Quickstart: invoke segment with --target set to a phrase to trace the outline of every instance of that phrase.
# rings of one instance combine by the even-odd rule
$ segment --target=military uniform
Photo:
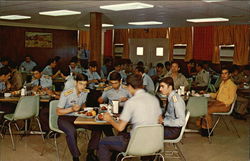
[[[204,87],[208,85],[209,77],[209,73],[203,69],[198,73],[197,74],[195,81],[196,86]]]
[[[92,80],[97,80],[101,79],[101,78],[97,72],[92,72],[88,69],[84,74],[87,76],[89,81]],[[95,83],[90,83],[88,87],[91,89],[95,89],[94,88]]]
[[[52,76],[53,74],[53,70],[51,66],[49,65],[48,65],[43,69],[42,73],[45,75],[47,75]]]
[[[185,103],[183,99],[174,91],[173,91],[169,94],[168,99],[168,103],[167,110],[165,114],[164,123],[164,138],[167,139],[174,139],[178,137],[180,133],[181,129],[181,128],[185,123]]]
[[[24,68],[26,72],[31,72],[32,70],[37,64],[33,61],[27,62],[25,61],[21,63],[20,67],[23,67]]]
[[[120,85],[119,89],[115,90],[116,89],[112,88],[112,86],[107,87],[103,90],[105,91],[103,92],[101,97],[105,100],[103,101],[107,101],[108,100],[111,105],[113,99],[114,100],[118,100],[122,97],[130,98],[131,96],[131,95],[125,87],[124,85]],[[119,106],[124,106],[124,103],[126,102],[121,102],[120,101]]]
[[[155,87],[154,84],[153,80],[145,73],[144,72],[142,76],[143,80],[143,85],[145,86],[145,90],[150,93],[153,94],[154,94]]]
[[[189,85],[189,84],[186,78],[183,74],[179,73],[178,74],[176,78],[173,78],[172,76],[172,72],[171,71],[169,72],[164,76],[167,77],[172,77],[174,82],[174,89],[179,89],[181,85],[182,86],[185,86],[186,89]]]
[[[94,150],[97,149],[98,145],[102,132],[103,129],[105,133],[105,135],[109,136],[113,134],[111,129],[106,126],[95,126],[79,125],[75,125],[74,122],[77,117],[73,116],[73,112],[62,116],[59,116],[58,121],[58,125],[59,129],[63,131],[66,135],[66,139],[68,147],[73,157],[78,157],[80,156],[80,152],[77,146],[76,133],[76,128],[84,128],[92,130],[91,138],[88,145],[88,151]],[[60,98],[58,105],[58,108],[70,108],[74,105],[76,104],[80,106],[82,106],[86,101],[87,96],[89,91],[90,90],[86,89],[78,95],[77,96],[77,92],[75,88],[71,88],[62,92]]]
[[[31,84],[33,85],[31,86],[41,86],[43,88],[51,88],[52,86],[52,80],[50,76],[46,75],[42,75],[40,79],[38,79],[32,80]]]
[[[120,116],[120,120],[124,121],[125,122],[129,122],[133,125],[130,133],[133,133],[133,128],[134,130],[137,126],[144,125],[148,125],[157,124],[160,116],[162,112],[160,106],[158,99],[145,91],[146,90],[140,89],[135,92],[135,93],[133,97],[132,97],[125,103],[124,108]],[[106,137],[101,140],[99,144],[98,153],[98,157],[100,161],[110,161],[111,159],[112,151],[117,151],[121,152],[126,150],[128,144],[130,139],[130,134],[128,133],[124,133],[126,134],[110,137]]]

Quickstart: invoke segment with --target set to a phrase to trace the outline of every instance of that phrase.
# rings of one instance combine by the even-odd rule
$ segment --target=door
[[[169,42],[168,39],[159,38],[156,38],[152,39],[129,39],[130,57],[131,61],[135,64],[137,64],[138,61],[143,61],[145,66],[149,66],[150,63],[153,63],[154,67],[158,62],[164,63],[164,62],[169,60],[169,56],[168,51]],[[140,55],[137,54],[137,51],[138,47],[139,49],[143,49],[143,54],[139,53]]]

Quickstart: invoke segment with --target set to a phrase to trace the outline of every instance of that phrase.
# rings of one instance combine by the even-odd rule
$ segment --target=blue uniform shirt
[[[61,94],[58,105],[58,108],[62,108],[67,109],[65,108],[70,108],[75,105],[77,105],[82,106],[86,101],[87,96],[88,94],[88,90],[86,89],[78,95],[77,96],[77,92],[75,88],[75,87],[67,90],[64,90]],[[71,116],[75,114],[72,113],[67,113],[69,114],[65,114]]]
[[[82,70],[80,68],[76,67],[73,69],[72,70],[71,66],[69,66],[70,72],[75,73],[82,73]]]
[[[21,63],[20,67],[23,67],[24,68],[26,72],[28,72],[32,71],[32,70],[37,64],[36,63],[32,61],[28,62],[25,61]]]
[[[154,94],[154,92],[155,88],[154,83],[150,77],[145,73],[142,75],[143,80],[143,84],[145,87],[146,91],[152,94]]]
[[[42,73],[45,75],[53,76],[51,75],[53,75],[53,71],[51,66],[49,65],[48,65],[43,69]]]
[[[89,81],[92,80],[98,79],[97,80],[101,79],[101,78],[97,72],[90,72],[89,68],[84,74],[87,76]],[[90,89],[94,89],[94,87],[95,83],[90,83],[89,86]]]
[[[0,92],[3,92],[6,88],[5,82],[0,82]]]
[[[110,105],[112,102],[112,100],[118,100],[122,97],[124,97],[128,98],[132,97],[130,93],[129,93],[127,89],[125,89],[123,85],[120,85],[119,89],[116,90],[110,86],[110,87],[105,88],[103,93],[102,95],[102,99],[103,97],[104,101],[107,101],[108,99]],[[126,102],[120,102],[119,106],[124,106],[124,103]]]
[[[168,105],[167,110],[165,114],[164,122],[164,126],[175,127],[182,127],[185,123],[185,103],[183,99],[174,91],[173,91],[169,94],[168,99]]]
[[[42,77],[40,79],[40,86],[43,88],[51,88],[52,86],[52,81],[51,77],[46,75],[42,75]],[[31,86],[38,86],[39,84],[39,79],[34,79],[36,80],[32,80],[31,84],[33,85]]]

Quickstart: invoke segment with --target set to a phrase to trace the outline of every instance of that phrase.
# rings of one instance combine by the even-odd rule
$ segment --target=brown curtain
[[[234,28],[233,26],[214,26],[214,46],[212,59],[212,63],[219,64],[220,62],[220,53],[219,46],[222,45],[229,45],[234,44],[235,35]]]
[[[235,27],[234,25],[235,37],[235,46],[233,60],[233,64],[240,65],[246,65],[248,64],[249,50],[249,29],[250,25],[236,25]]]
[[[188,61],[193,58],[193,50],[192,31],[192,27],[172,27],[174,28],[170,28],[169,39],[169,59],[172,60],[173,60],[173,53],[174,45],[177,44],[187,44],[186,52],[185,61]]]
[[[90,32],[88,31],[83,30],[79,30],[79,37],[78,46],[83,46],[84,42],[85,44],[86,42],[87,46],[86,45],[87,49],[90,49]]]

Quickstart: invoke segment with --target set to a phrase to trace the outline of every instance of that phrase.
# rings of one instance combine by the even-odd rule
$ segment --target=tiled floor
[[[249,139],[249,128],[250,116],[247,121],[236,120],[230,117],[234,122],[240,135],[240,138],[237,137],[235,133],[231,132],[233,131],[231,125],[228,126],[232,131],[228,131],[222,121],[216,129],[211,144],[208,143],[208,139],[199,135],[195,133],[185,133],[184,137],[180,146],[187,161],[249,161],[249,148],[250,144]],[[25,137],[20,140],[20,136],[15,136],[16,146],[16,151],[12,151],[10,136],[7,134],[3,140],[0,139],[0,161],[56,161],[56,153],[52,146],[46,145],[46,151],[43,156],[39,156],[43,145],[40,136],[36,135]],[[71,161],[71,157],[69,152],[66,147],[65,138],[63,135],[58,138],[61,160],[64,161]],[[86,150],[85,137],[81,136],[78,140],[79,146],[82,152],[81,161],[85,161]],[[166,158],[167,161],[178,161],[181,159],[174,159]],[[53,144],[53,139],[46,139],[47,143],[49,141]],[[166,145],[165,148],[170,149],[173,147],[170,145]],[[188,127],[192,127],[192,120],[190,126]]]

